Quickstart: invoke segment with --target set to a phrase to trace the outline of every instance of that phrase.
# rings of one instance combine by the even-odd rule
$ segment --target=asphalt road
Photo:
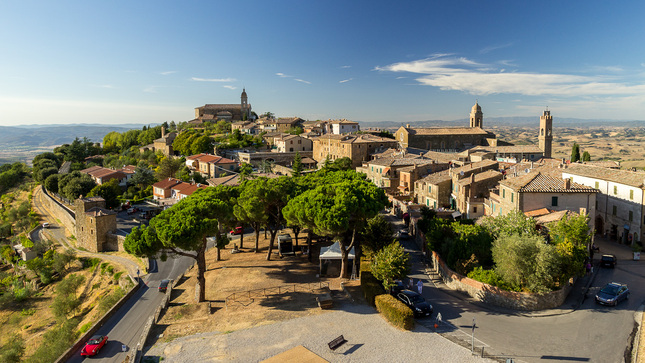
[[[410,238],[401,241],[412,256],[413,268],[411,277],[424,283],[423,296],[432,303],[435,312],[432,318],[421,319],[417,322],[430,328],[434,326],[437,312],[442,314],[442,321],[437,332],[470,348],[471,343],[473,318],[476,324],[474,331],[474,344],[478,354],[483,346],[485,353],[504,358],[511,358],[516,362],[621,362],[634,326],[634,313],[645,301],[645,290],[640,287],[645,285],[645,261],[633,261],[621,255],[615,269],[599,268],[593,278],[587,297],[577,310],[573,310],[576,299],[582,298],[582,294],[573,292],[560,308],[533,313],[526,313],[491,307],[475,301],[465,294],[447,289],[442,283],[434,284],[425,272],[420,253]],[[631,295],[629,300],[621,302],[617,307],[609,307],[596,304],[594,298],[597,291],[607,283],[613,281],[625,283],[630,287]]]

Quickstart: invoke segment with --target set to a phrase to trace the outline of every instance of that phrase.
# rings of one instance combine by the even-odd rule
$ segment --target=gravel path
[[[389,325],[372,307],[347,303],[328,313],[295,319],[228,333],[213,332],[194,335],[176,339],[168,343],[158,343],[146,352],[146,357],[156,357],[158,362],[163,356],[163,362],[258,362],[297,346],[302,345],[321,357],[331,362],[494,362],[490,360],[472,356],[470,350],[462,347],[419,325],[412,331],[403,331]],[[342,334],[348,342],[334,353],[328,348],[327,343]]]

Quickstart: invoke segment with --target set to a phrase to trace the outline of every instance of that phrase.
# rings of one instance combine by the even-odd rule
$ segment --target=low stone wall
[[[74,213],[52,197],[48,193],[45,189],[40,186],[43,196],[42,200],[46,205],[46,207],[52,214],[71,234],[75,235],[76,232],[75,227],[76,226]]]
[[[56,361],[56,363],[61,363],[66,361],[80,349],[92,335],[94,335],[98,329],[99,329],[117,312],[120,307],[124,305],[127,300],[137,291],[140,286],[135,280],[135,284],[129,292],[123,297],[102,317],[84,334],[77,340],[71,348],[60,356]]]
[[[538,294],[506,291],[498,288],[469,278],[456,273],[447,266],[437,253],[432,251],[433,269],[442,279],[445,284],[451,289],[465,292],[479,301],[502,307],[511,309],[528,311],[549,309],[557,307],[563,304],[572,287],[568,285],[559,290],[542,294]]]

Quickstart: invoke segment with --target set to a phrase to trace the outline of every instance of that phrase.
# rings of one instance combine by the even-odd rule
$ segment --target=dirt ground
[[[317,257],[321,246],[328,246],[332,242],[319,243],[314,240],[312,248],[313,262],[307,262],[307,256],[302,254],[299,247],[295,256],[286,256],[281,258],[275,253],[270,261],[266,260],[269,241],[261,232],[258,254],[251,249],[255,244],[255,235],[244,235],[244,246],[239,253],[231,254],[233,243],[239,244],[239,240],[232,241],[226,249],[221,251],[221,261],[215,261],[216,252],[214,248],[207,253],[206,302],[195,303],[196,268],[191,269],[172,291],[170,304],[152,333],[151,338],[157,337],[162,341],[168,341],[177,337],[212,331],[229,332],[303,316],[320,314],[326,311],[319,308],[315,299],[318,294],[326,291],[319,288],[328,283],[333,295],[340,294],[340,278],[317,278],[319,266]],[[359,284],[357,280],[345,282],[354,290]],[[306,240],[298,238],[300,247],[306,246]],[[285,234],[292,231],[284,229]]]

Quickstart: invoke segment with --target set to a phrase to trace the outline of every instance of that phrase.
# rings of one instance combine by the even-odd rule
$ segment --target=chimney
[[[475,180],[475,173],[474,173],[470,175],[470,183],[473,184],[474,184]]]
[[[406,128],[410,128],[410,124],[406,124]]]
[[[530,166],[531,164],[530,169],[532,169],[534,168],[534,164],[532,160],[531,162]]]
[[[571,189],[571,179],[568,178],[564,180],[564,189],[567,190]]]
[[[162,138],[165,137],[165,128],[163,125],[161,128],[161,136]]]

